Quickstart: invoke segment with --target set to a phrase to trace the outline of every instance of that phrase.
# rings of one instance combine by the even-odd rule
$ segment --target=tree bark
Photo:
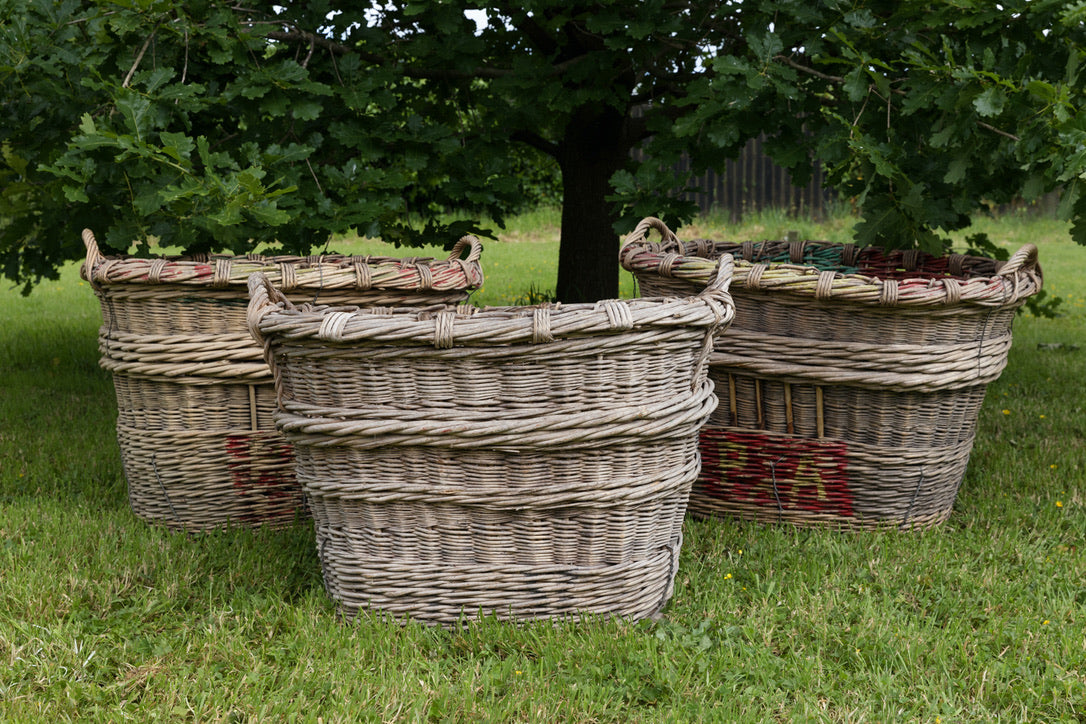
[[[561,218],[561,235],[556,296],[562,302],[586,302],[618,297],[618,235],[612,228],[611,204],[605,199],[611,192],[609,181],[612,175],[624,165],[629,149],[625,131],[625,115],[613,108],[601,106],[585,106],[575,112],[558,145],[557,159],[561,170],[563,183],[563,202]]]

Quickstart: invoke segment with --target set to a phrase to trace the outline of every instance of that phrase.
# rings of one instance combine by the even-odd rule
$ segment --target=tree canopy
[[[649,213],[678,226],[696,212],[677,192],[699,173],[735,156],[750,138],[763,135],[770,154],[802,182],[816,159],[862,215],[856,241],[939,251],[948,231],[963,228],[989,205],[1062,189],[1061,214],[1074,220],[1072,236],[1086,244],[1086,121],[1080,65],[1086,51],[1085,6],[1051,0],[900,2],[869,0],[705,2],[695,0],[345,3],[338,0],[308,0],[254,8],[220,0],[179,4],[162,0],[0,0],[0,253],[5,277],[28,285],[82,254],[78,230],[89,225],[112,248],[145,251],[149,237],[194,251],[246,251],[259,243],[303,253],[351,230],[399,243],[450,242],[464,232],[488,233],[476,219],[502,217],[535,201],[556,168],[561,180],[562,224],[557,297],[569,302],[617,295],[617,236]],[[675,162],[686,153],[691,177],[676,177]]]

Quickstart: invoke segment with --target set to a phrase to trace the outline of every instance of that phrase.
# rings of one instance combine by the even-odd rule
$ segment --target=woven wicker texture
[[[706,372],[716,330],[730,324],[735,309],[727,292],[732,258],[725,256],[699,297],[478,310],[469,306],[379,310],[292,305],[258,274],[250,281],[252,335],[263,340],[279,393],[278,426],[296,448],[298,477],[311,503],[326,588],[347,615],[373,608],[434,623],[451,624],[481,612],[518,620],[602,613],[638,619],[656,614],[671,596],[689,490],[699,468],[697,432],[718,403]]]
[[[446,261],[340,256],[303,257],[273,256],[163,258],[103,257],[90,230],[83,232],[88,255],[81,271],[100,299],[103,321],[99,334],[102,367],[112,372],[119,406],[117,429],[132,509],[142,519],[169,527],[195,531],[228,526],[283,525],[307,514],[302,492],[294,477],[292,449],[275,429],[273,418],[276,404],[271,373],[246,325],[248,275],[263,272],[297,301],[318,299],[333,304],[401,305],[461,301],[484,280],[479,262],[482,247],[474,237],[462,238]]]
[[[722,402],[701,434],[702,473],[691,494],[690,512],[705,516],[722,514],[802,525],[921,528],[939,524],[949,516],[967,465],[986,385],[997,378],[1006,365],[1015,310],[1042,287],[1036,247],[1026,244],[1005,263],[979,257],[952,255],[945,257],[816,242],[725,243],[699,240],[683,243],[660,221],[649,217],[632,232],[619,255],[623,267],[635,274],[644,295],[692,294],[705,285],[716,258],[725,253],[736,257],[733,292],[737,317],[710,357],[710,372]],[[647,240],[653,230],[661,235],[659,243]]]

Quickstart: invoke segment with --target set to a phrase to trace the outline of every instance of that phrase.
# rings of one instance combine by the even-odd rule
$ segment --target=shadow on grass
[[[219,582],[219,591],[225,602],[235,598],[248,599],[254,596],[277,599],[286,604],[294,604],[308,596],[323,595],[323,586],[312,520],[298,518],[293,525],[277,529],[261,528],[256,529],[236,528],[195,534],[171,533],[174,543],[192,548],[203,560],[201,567],[208,580]]]

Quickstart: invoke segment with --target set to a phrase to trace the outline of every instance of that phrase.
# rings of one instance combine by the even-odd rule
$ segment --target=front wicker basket
[[[291,447],[273,427],[275,405],[271,373],[246,326],[247,277],[254,272],[268,273],[295,301],[319,299],[330,304],[402,305],[461,301],[484,281],[479,262],[482,247],[474,236],[461,239],[447,261],[341,256],[223,256],[148,258],[104,257],[89,229],[82,234],[88,255],[81,271],[99,297],[103,318],[99,334],[102,367],[112,372],[118,403],[117,433],[133,512],[148,522],[194,531],[234,526],[281,526],[306,514],[302,491],[295,481]]]
[[[724,257],[713,283],[696,298],[484,309],[466,306],[376,310],[290,304],[262,274],[251,279],[250,327],[263,342],[279,393],[278,427],[296,448],[298,477],[310,500],[326,589],[347,616],[371,609],[447,625],[484,613],[516,620],[607,614],[637,619],[657,614],[672,593],[689,490],[698,470],[697,432],[717,404],[706,370],[715,332],[730,323],[735,310],[727,294],[731,257]]]
[[[691,294],[704,286],[717,256],[730,253],[737,259],[733,288],[738,317],[711,357],[710,372],[723,402],[702,432],[703,471],[691,495],[690,511],[700,516],[727,515],[808,526],[924,528],[943,522],[950,514],[971,453],[979,410],[988,384],[998,378],[1007,361],[1015,310],[1042,287],[1036,247],[1027,244],[1005,263],[962,255],[934,257],[914,251],[894,252],[821,242],[724,243],[701,240],[683,243],[660,221],[649,217],[633,231],[620,253],[621,265],[635,275],[644,295]],[[660,232],[661,243],[647,241],[651,230]]]

